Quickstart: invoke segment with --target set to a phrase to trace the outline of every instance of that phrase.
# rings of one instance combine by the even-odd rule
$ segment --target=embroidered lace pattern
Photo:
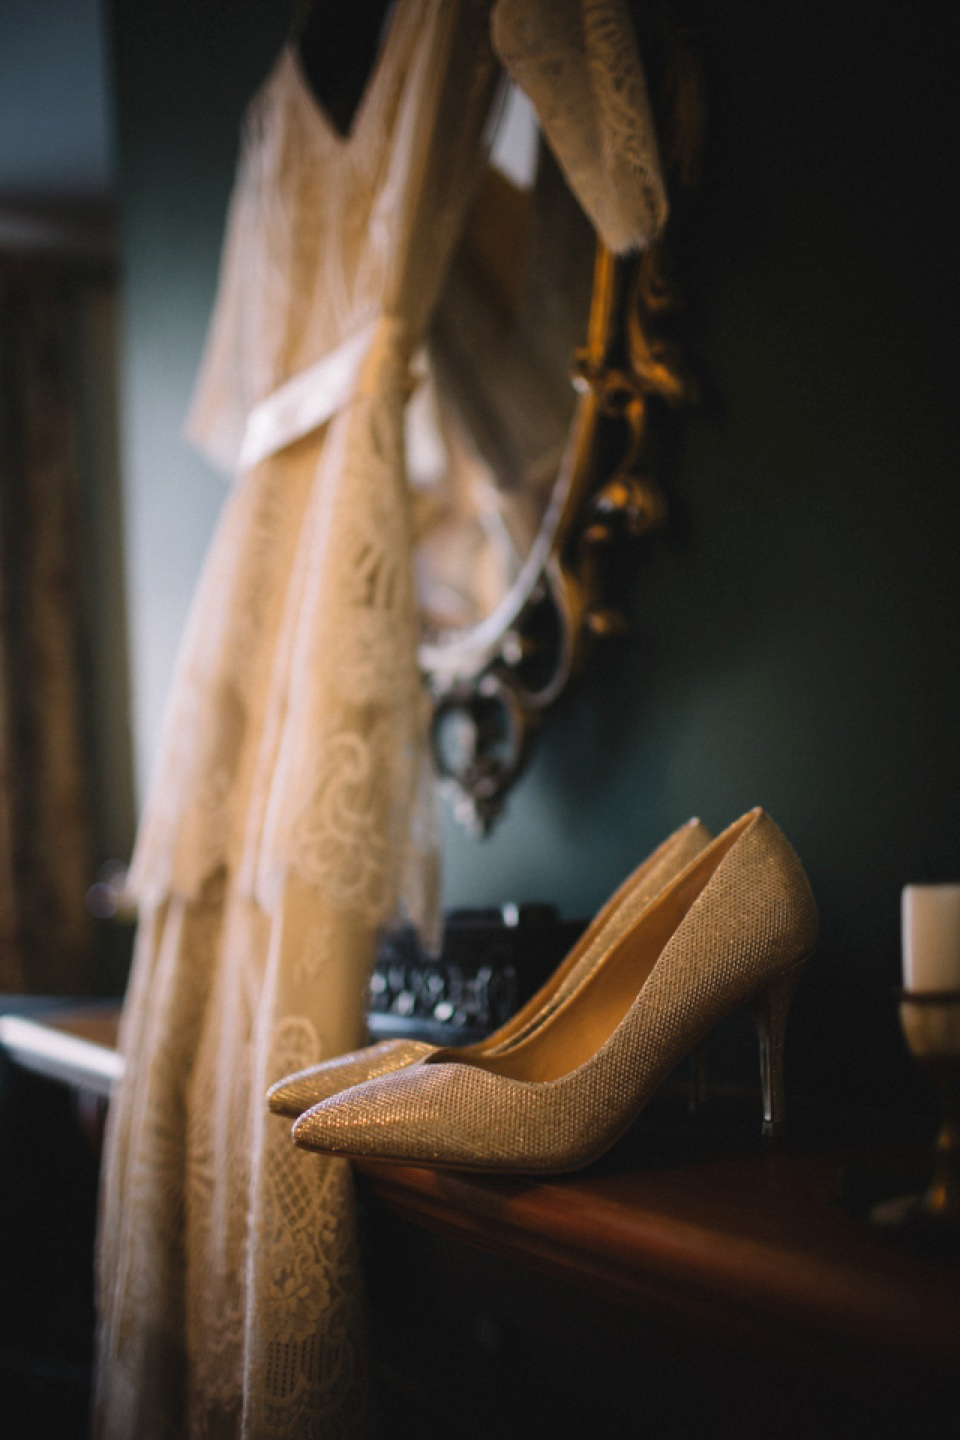
[[[234,479],[199,585],[174,682],[161,753],[130,875],[142,914],[121,1039],[127,1067],[110,1112],[101,1206],[96,1434],[103,1440],[291,1440],[367,1434],[370,1422],[350,1174],[342,1163],[299,1154],[263,1099],[270,1084],[290,1072],[355,1047],[361,1037],[363,988],[378,926],[401,904],[423,923],[437,908],[422,699],[416,668],[417,627],[403,433],[411,360],[433,312],[476,177],[498,74],[489,41],[490,0],[398,0],[378,63],[346,142],[328,123],[287,51],[251,108],[228,224],[218,299],[191,422],[193,436]],[[553,6],[499,2],[517,20],[507,58],[553,115],[569,74],[533,75],[529,24],[543,25]],[[584,5],[592,66],[620,51],[612,6]],[[649,173],[649,156],[616,102],[616,122],[631,151],[606,177]],[[634,79],[623,113],[643,109]],[[579,44],[580,31],[563,21],[564,44]],[[549,122],[559,136],[572,117]]]
[[[626,0],[499,0],[494,13],[493,37],[497,52],[508,72],[534,103],[540,123],[577,197],[607,246],[617,253],[645,247],[661,232],[667,216],[667,200],[646,85]]]
[[[291,1070],[355,1047],[361,1037],[363,985],[377,932],[408,879],[407,906],[422,919],[437,893],[424,857],[432,826],[417,808],[422,798],[425,708],[416,667],[417,632],[403,435],[410,355],[431,315],[476,173],[498,73],[488,41],[489,5],[445,0],[400,0],[349,142],[332,131],[287,52],[251,109],[228,227],[220,291],[191,426],[208,451],[237,474],[201,577],[172,692],[163,748],[130,872],[142,915],[121,1040],[128,1067],[111,1112],[100,1227],[97,1434],[115,1440],[363,1436],[371,1424],[349,1169],[299,1154],[263,1099],[270,1084]],[[304,423],[272,400],[282,386],[332,355],[336,400],[319,423]],[[254,465],[240,465],[246,418],[258,406],[271,441]]]

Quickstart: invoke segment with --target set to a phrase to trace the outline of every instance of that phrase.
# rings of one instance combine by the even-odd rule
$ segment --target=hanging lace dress
[[[287,1130],[266,1114],[263,1097],[273,1078],[355,1045],[361,1037],[363,984],[377,927],[393,909],[405,867],[423,745],[402,434],[410,355],[429,316],[475,172],[495,80],[486,6],[438,0],[400,0],[350,136],[344,141],[317,105],[288,49],[252,108],[229,222],[220,294],[190,428],[222,465],[237,472],[195,599],[175,683],[159,770],[146,809],[131,877],[142,915],[120,1046],[131,1061],[111,1112],[100,1237],[99,1427],[106,1437],[356,1434],[363,1406],[356,1349],[361,1335],[347,1166],[293,1160]]]
[[[267,1113],[263,1095],[277,1077],[353,1047],[361,1040],[363,987],[378,928],[404,894],[415,919],[436,911],[419,802],[425,748],[403,430],[412,356],[426,330],[474,184],[498,75],[490,44],[490,4],[480,0],[399,0],[348,138],[332,127],[287,49],[251,108],[228,226],[218,301],[191,421],[192,436],[235,479],[203,570],[175,677],[159,764],[145,810],[130,878],[141,916],[120,1041],[127,1068],[111,1105],[104,1166],[98,1264],[100,1315],[95,1430],[102,1440],[169,1440],[362,1435],[367,1427],[363,1329],[348,1165],[293,1151],[285,1125]],[[603,15],[630,33],[620,4],[499,2],[497,43],[546,115],[558,152],[574,137],[568,174],[596,223],[602,217],[576,183],[582,125],[597,126],[585,56],[620,44]],[[646,158],[607,146],[614,190],[630,172],[623,245],[641,242],[663,218],[642,79],[632,133],[645,135]],[[610,209],[609,183],[596,192]]]

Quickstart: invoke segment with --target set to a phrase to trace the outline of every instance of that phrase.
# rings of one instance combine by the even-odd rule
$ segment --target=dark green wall
[[[294,0],[163,0],[163,4],[144,4],[139,0],[112,0],[111,15],[125,302],[122,343],[125,491],[134,729],[139,793],[142,797],[157,744],[170,677],[199,568],[226,492],[226,481],[209,468],[183,438],[183,429],[213,302],[225,214],[232,182],[241,118],[247,102],[267,72],[289,28]]]
[[[899,888],[910,880],[960,877],[960,718],[957,451],[950,193],[956,188],[956,104],[946,34],[928,7],[790,6],[734,0],[696,8],[709,103],[702,185],[678,217],[679,271],[689,298],[688,341],[705,397],[685,428],[667,532],[638,558],[630,587],[633,633],[597,654],[585,679],[557,708],[499,830],[480,845],[447,826],[447,894],[450,902],[553,898],[569,913],[589,913],[663,834],[692,812],[719,828],[756,802],[766,806],[794,841],[809,869],[823,912],[823,955],[797,1001],[794,1072],[799,1086],[890,1099],[913,1082],[896,1026]],[[177,439],[208,312],[240,107],[269,63],[287,19],[267,4],[231,6],[210,0],[145,7],[116,0],[116,35],[128,288],[128,465],[133,515],[131,572],[141,754],[150,752],[158,690],[220,491]]]
[[[560,706],[499,833],[479,849],[450,832],[448,875],[453,898],[549,897],[585,914],[681,818],[695,812],[717,828],[761,802],[787,831],[807,865],[822,909],[823,951],[798,1000],[796,1060],[805,1085],[892,1096],[909,1077],[890,989],[899,979],[899,891],[906,881],[960,878],[960,615],[955,251],[950,193],[956,191],[957,101],[945,37],[924,7],[789,6],[738,2],[698,8],[708,96],[708,142],[699,194],[679,215],[679,271],[691,302],[687,328],[705,399],[687,426],[669,530],[637,563],[631,637],[598,655],[583,685]]]

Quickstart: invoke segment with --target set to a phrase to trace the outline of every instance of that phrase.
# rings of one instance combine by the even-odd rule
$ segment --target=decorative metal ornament
[[[608,603],[606,579],[611,541],[643,536],[660,524],[665,514],[664,496],[650,467],[650,403],[676,406],[692,395],[675,347],[659,332],[673,302],[662,272],[659,246],[639,256],[618,258],[598,243],[587,342],[572,358],[572,382],[580,394],[566,451],[537,539],[518,577],[494,611],[476,627],[432,636],[421,645],[420,661],[433,702],[432,743],[437,769],[459,819],[477,833],[486,833],[502,811],[506,795],[520,773],[545,712],[581,666],[593,641],[625,630],[624,616]]]

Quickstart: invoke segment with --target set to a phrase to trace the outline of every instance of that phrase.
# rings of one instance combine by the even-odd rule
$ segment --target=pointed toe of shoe
[[[421,1082],[410,1085],[410,1071],[405,1070],[368,1078],[315,1105],[300,1115],[292,1130],[292,1139],[299,1147],[326,1153],[362,1158],[404,1159],[410,1106],[415,1105],[418,1110],[418,1122],[422,1128],[426,1112],[424,1098],[429,1089]]]
[[[419,1063],[340,1093],[303,1114],[293,1127],[293,1141],[303,1148],[346,1157],[422,1166],[518,1174],[563,1173],[586,1165],[596,1152],[593,1116],[585,1134],[577,1118],[583,1107],[569,1107],[553,1087],[512,1080],[465,1062]]]
[[[392,1040],[337,1057],[294,1073],[275,1083],[267,1092],[267,1101],[271,1112],[291,1118],[299,1117],[306,1111],[343,1091],[373,1078],[392,1073],[413,1063],[432,1051],[434,1047],[419,1041]]]
[[[482,1148],[479,1132],[486,1104],[474,1091],[488,1087],[494,1078],[468,1065],[443,1063],[415,1064],[401,1071],[379,1077],[337,1095],[305,1112],[292,1128],[293,1139],[300,1147],[337,1155],[423,1165],[473,1167]]]

